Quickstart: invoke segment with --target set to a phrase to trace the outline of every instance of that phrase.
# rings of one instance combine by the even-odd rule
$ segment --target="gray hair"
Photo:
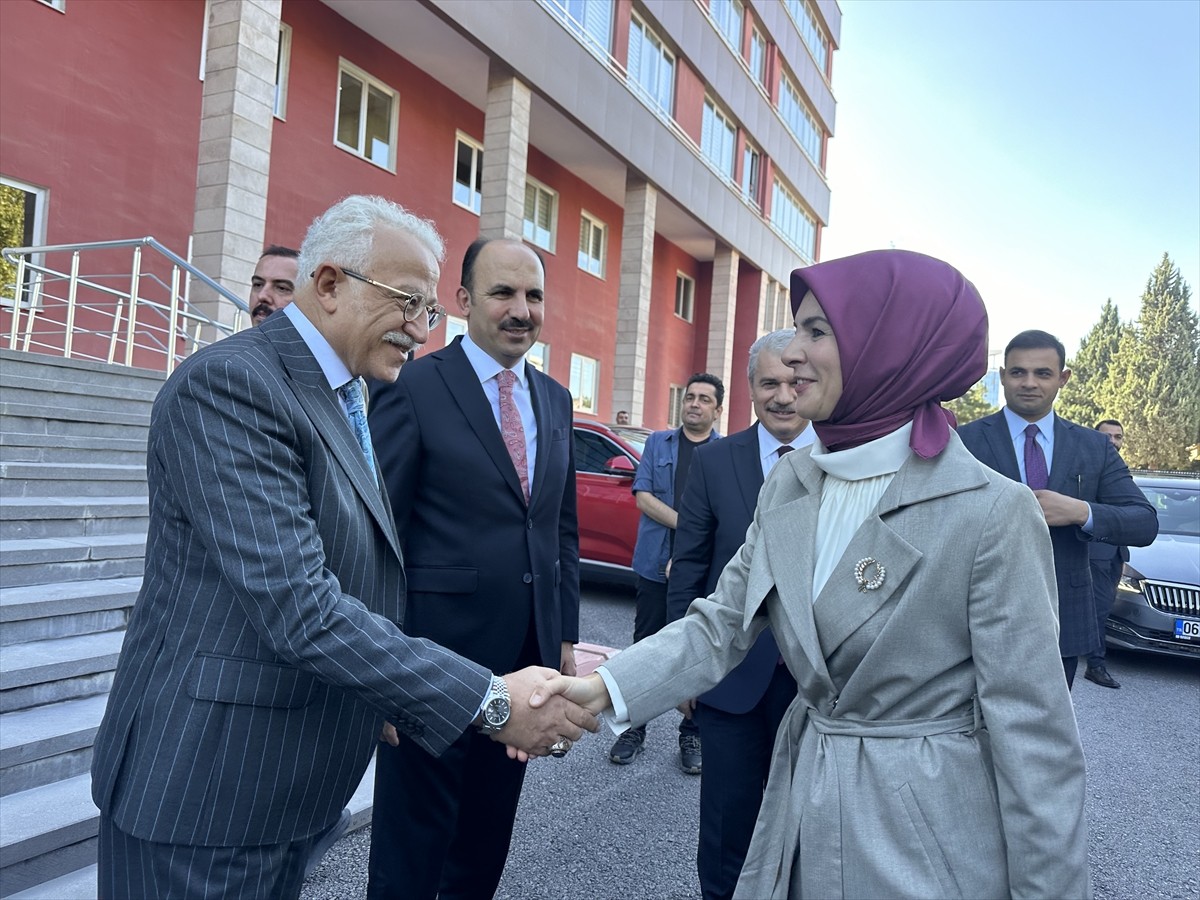
[[[309,228],[299,251],[299,269],[295,285],[297,289],[307,284],[316,268],[324,262],[332,262],[361,272],[368,264],[376,229],[380,226],[393,227],[412,236],[433,253],[439,263],[444,259],[444,242],[433,223],[417,216],[395,203],[380,196],[352,195],[344,198],[315,219]]]
[[[770,351],[773,355],[780,356],[796,334],[796,329],[792,327],[783,329],[768,333],[758,338],[751,346],[749,351],[748,378],[752,388],[754,384],[759,355],[764,350]]]

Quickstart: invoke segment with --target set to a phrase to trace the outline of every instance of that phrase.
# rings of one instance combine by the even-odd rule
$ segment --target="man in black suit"
[[[1036,329],[1020,333],[1008,343],[1000,376],[1007,406],[999,412],[961,427],[957,432],[965,445],[979,460],[1001,474],[1030,486],[1039,501],[1052,538],[1058,594],[1060,651],[1068,686],[1072,686],[1079,656],[1094,652],[1103,638],[1098,631],[1089,557],[1089,544],[1099,542],[1114,546],[1146,546],[1154,540],[1158,529],[1156,511],[1133,482],[1128,469],[1107,437],[1054,415],[1053,403],[1058,391],[1069,379],[1064,346],[1052,335]]]
[[[480,239],[465,254],[456,305],[468,323],[467,334],[446,347],[406,365],[398,382],[373,390],[370,419],[372,435],[401,538],[408,581],[406,626],[411,634],[429,638],[501,673],[537,662],[573,675],[579,611],[578,544],[571,397],[567,390],[526,362],[525,355],[538,337],[545,313],[544,268],[539,256],[520,241]],[[396,748],[383,746],[378,753],[368,893],[371,898],[476,898],[492,896],[503,871],[525,770],[496,743],[478,734],[466,734],[437,760],[403,737]]]
[[[269,315],[291,303],[294,298],[296,283],[298,279],[298,251],[281,245],[269,245],[260,257],[252,277],[249,301],[251,323],[254,327],[263,323]]]
[[[1129,561],[1129,552],[1127,547],[1092,541],[1089,552],[1100,641],[1096,650],[1087,655],[1085,678],[1106,688],[1119,689],[1121,684],[1107,671],[1105,633],[1107,620],[1115,598],[1116,589],[1125,562]],[[1097,423],[1096,430],[1107,436],[1114,447],[1119,453],[1123,445],[1123,426],[1116,419],[1106,419]]]
[[[92,798],[99,808],[98,887],[101,898],[194,897],[295,898],[314,843],[337,819],[367,768],[383,721],[429,754],[441,753],[488,715],[496,737],[541,754],[569,725],[557,714],[532,730],[527,697],[552,670],[544,669],[495,678],[486,668],[404,631],[404,567],[386,498],[381,492],[362,412],[361,377],[392,380],[441,310],[434,305],[443,244],[432,224],[379,197],[351,196],[315,220],[301,249],[302,273],[294,302],[262,324],[205,347],[177,368],[154,401],[147,448],[150,518],[145,577],[132,611],[107,706],[92,752]],[[497,730],[507,705],[496,698],[511,695],[511,722]]]
[[[711,594],[724,567],[744,542],[764,479],[784,453],[812,443],[813,431],[796,410],[795,374],[780,358],[796,331],[790,328],[763,335],[750,347],[748,371],[752,402],[757,422],[744,431],[696,449],[679,510],[667,595],[667,620],[681,619],[693,599]],[[772,633],[767,628],[746,657],[716,688],[689,704],[704,736],[705,763],[702,772],[697,869],[704,899],[731,898],[744,861],[766,783],[776,731],[787,708],[796,695],[796,682],[783,664]]]

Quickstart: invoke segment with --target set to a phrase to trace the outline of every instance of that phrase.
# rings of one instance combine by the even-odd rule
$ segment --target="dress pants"
[[[704,765],[702,769],[697,867],[703,900],[726,900],[732,898],[745,858],[761,803],[769,771],[776,734],[785,712],[797,695],[797,685],[785,665],[777,665],[766,691],[755,707],[745,713],[730,713],[700,702],[695,713],[703,733]]]
[[[1119,554],[1115,554],[1111,559],[1090,561],[1093,590],[1100,641],[1099,648],[1096,652],[1087,655],[1087,668],[1106,666],[1106,647],[1104,639],[1107,619],[1114,603],[1117,584],[1124,565]]]
[[[639,575],[637,581],[634,632],[633,639],[634,643],[659,632],[666,624],[667,591],[668,585],[666,581],[658,582]],[[679,724],[679,736],[691,734],[699,735],[699,727],[695,718],[682,717]]]
[[[138,839],[120,830],[107,814],[102,813],[99,820],[97,889],[100,900],[144,900],[148,898],[170,898],[174,900],[291,900],[300,896],[307,857],[320,835],[284,843],[252,846],[216,847],[166,844]]]

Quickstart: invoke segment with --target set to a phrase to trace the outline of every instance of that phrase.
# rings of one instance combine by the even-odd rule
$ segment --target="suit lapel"
[[[1054,421],[1054,454],[1047,484],[1048,489],[1073,497],[1079,497],[1079,482],[1073,484],[1078,468],[1069,464],[1079,456],[1076,442],[1075,425],[1055,414]]]
[[[532,404],[537,424],[538,445],[535,460],[533,483],[531,489],[530,507],[532,507],[545,480],[546,471],[550,461],[551,436],[554,427],[553,414],[549,398],[549,390],[543,380],[545,376],[526,361],[526,373],[529,382]]]
[[[461,341],[457,340],[448,347],[432,355],[438,362],[438,372],[484,450],[498,470],[501,476],[524,506],[524,494],[516,471],[502,438],[492,409],[477,375],[461,346]]]
[[[1008,427],[1007,420],[1002,411],[983,419],[985,440],[988,444],[998,472],[1013,481],[1021,482],[1020,472],[1012,439]]]
[[[758,496],[763,484],[762,467],[759,451],[759,445],[756,425],[738,434],[726,439],[732,443],[732,460],[734,473],[742,499],[745,504],[748,515],[752,517],[756,508]]]
[[[286,318],[281,316],[278,325],[266,332],[278,349],[281,361],[294,395],[357,492],[378,523],[397,557],[401,557],[392,516],[375,472],[371,470],[354,434],[341,404],[328,382],[318,362],[300,335]]]

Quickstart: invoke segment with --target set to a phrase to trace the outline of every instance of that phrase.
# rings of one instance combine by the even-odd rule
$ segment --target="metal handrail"
[[[248,303],[150,236],[144,238],[2,249],[2,257],[16,268],[15,283],[0,285],[0,317],[8,314],[8,348],[133,366],[136,357],[141,367],[155,367],[158,360],[169,375],[180,360],[200,348],[240,329],[249,311]],[[81,258],[87,252],[132,250],[130,270],[81,275]],[[206,311],[190,298],[193,281],[210,289],[215,294]],[[147,248],[170,265],[169,282],[150,270],[150,259],[142,259]],[[47,265],[47,256],[70,253],[69,268]],[[231,303],[232,317],[219,315]],[[80,343],[89,344],[93,352],[78,347]],[[104,354],[94,351],[99,345],[106,347]],[[65,293],[55,287],[65,284]],[[220,319],[232,318],[231,325]]]

